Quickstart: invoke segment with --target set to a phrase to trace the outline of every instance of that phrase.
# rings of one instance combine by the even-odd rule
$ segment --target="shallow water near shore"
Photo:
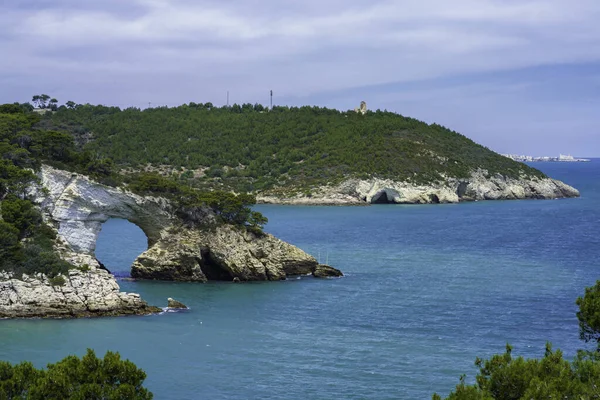
[[[31,359],[38,367],[72,354],[82,355],[89,346],[101,355],[108,349],[120,352],[147,372],[146,386],[160,399],[398,399],[428,399],[434,391],[446,395],[466,372],[471,381],[475,374],[474,359],[502,351],[508,341],[519,355],[542,356],[547,339],[571,357],[579,347],[575,299],[600,276],[600,159],[589,163],[537,163],[531,165],[581,190],[582,198],[550,201],[496,201],[447,205],[343,207],[256,206],[270,219],[266,230],[344,271],[345,278],[321,280],[306,277],[280,282],[241,284],[218,283],[200,284],[119,281],[123,291],[140,293],[149,303],[165,307],[167,297],[173,297],[191,307],[190,311],[151,316],[71,320],[0,320],[0,359],[14,362]],[[138,228],[124,221],[114,219],[106,223],[98,243],[97,257],[118,276],[127,276],[130,262],[146,247],[146,237]]]

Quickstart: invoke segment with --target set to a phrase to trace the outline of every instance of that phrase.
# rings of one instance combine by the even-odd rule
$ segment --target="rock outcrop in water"
[[[280,280],[289,275],[311,274],[318,264],[314,258],[303,251],[268,234],[258,234],[230,225],[214,225],[214,214],[205,215],[206,224],[200,227],[192,228],[183,225],[168,201],[162,198],[140,196],[120,188],[112,188],[95,182],[84,176],[70,173],[45,166],[41,172],[42,185],[49,190],[38,190],[38,201],[50,220],[56,222],[59,235],[64,239],[68,250],[72,250],[71,259],[76,256],[83,257],[96,267],[93,254],[102,223],[111,218],[123,218],[139,226],[148,235],[149,249],[137,258],[132,267],[132,277],[142,279],[206,282],[210,280],[232,280],[237,277],[240,281]]]
[[[188,309],[188,307],[182,303],[172,298],[168,298],[168,303],[167,307],[173,309]]]
[[[491,176],[484,170],[475,171],[468,179],[447,178],[444,182],[427,185],[420,185],[404,182],[374,178],[369,180],[349,179],[338,185],[317,188],[309,195],[300,195],[288,197],[272,196],[258,196],[258,201],[262,203],[285,204],[332,205],[359,205],[385,203],[408,204],[456,203],[464,201],[530,199],[551,199],[575,197],[579,196],[578,190],[556,179],[532,177],[511,178],[498,174]]]
[[[280,280],[288,276],[314,273],[318,265],[315,259],[303,251],[268,234],[258,234],[228,225],[214,225],[214,214],[203,215],[207,224],[201,228],[192,228],[182,224],[169,202],[162,198],[136,195],[124,189],[105,186],[81,175],[43,166],[40,173],[41,186],[31,189],[31,196],[40,207],[46,220],[58,230],[57,251],[63,258],[81,269],[71,269],[67,276],[59,276],[58,282],[41,274],[19,278],[0,272],[0,317],[68,317],[146,314],[161,311],[157,308],[149,306],[136,294],[121,292],[114,276],[104,270],[94,256],[96,241],[103,223],[112,218],[124,218],[139,226],[148,236],[149,249],[137,258],[132,268],[132,276],[139,279],[150,279],[205,282],[211,280],[239,281]]]
[[[59,234],[75,252],[91,255],[94,253],[97,238],[103,223],[112,218],[119,218],[128,220],[142,229],[148,238],[149,246],[160,239],[164,227],[172,224],[175,219],[169,204],[165,199],[147,196],[141,196],[120,188],[109,187],[91,180],[85,176],[49,167],[43,166],[40,173],[41,183],[44,190],[35,191],[36,200],[50,221],[56,224]]]
[[[136,259],[132,267],[132,277],[142,279],[206,282],[210,280],[219,281],[267,281],[283,280],[288,276],[313,274],[319,266],[317,260],[298,248],[280,240],[269,234],[258,234],[228,225],[222,225],[204,230],[191,230],[178,226],[171,226],[161,239]]]

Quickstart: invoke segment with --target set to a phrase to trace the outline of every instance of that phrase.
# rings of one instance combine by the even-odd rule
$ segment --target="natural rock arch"
[[[148,248],[161,239],[161,232],[173,223],[174,219],[170,211],[170,206],[165,200],[148,197],[142,197],[122,189],[108,187],[94,182],[83,176],[45,166],[41,170],[42,185],[48,190],[44,193],[40,190],[39,197],[39,202],[51,220],[57,224],[58,232],[76,252],[93,255],[97,239],[103,223],[112,218],[124,219],[138,226],[145,234],[148,239]]]
[[[137,257],[144,252],[148,250],[148,239],[145,233],[136,225],[126,220],[116,218],[112,218],[103,224],[97,240],[94,252],[94,257],[102,268],[108,271],[116,277],[126,278],[131,277],[131,266]]]
[[[95,182],[84,176],[44,166],[40,174],[43,187],[34,193],[37,202],[45,211],[46,217],[56,225],[59,234],[67,244],[64,249],[67,259],[77,265],[85,264],[99,266],[94,254],[97,239],[103,223],[112,218],[124,219],[138,226],[148,237],[148,250],[139,255],[132,265],[131,274],[133,278],[186,281],[229,280],[247,281],[260,280],[280,280],[289,275],[304,275],[327,269],[338,276],[342,273],[330,267],[319,265],[316,259],[303,251],[268,234],[248,231],[226,224],[216,224],[207,229],[196,229],[182,225],[169,202],[163,198],[143,197],[120,188],[112,188]]]

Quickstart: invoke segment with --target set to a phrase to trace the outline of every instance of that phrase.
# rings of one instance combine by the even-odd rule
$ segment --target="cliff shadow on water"
[[[148,239],[144,232],[136,225],[124,219],[112,218],[102,225],[102,229],[97,239],[95,253],[97,260],[107,269],[117,277],[130,277],[131,273],[131,266],[136,257],[148,249]]]

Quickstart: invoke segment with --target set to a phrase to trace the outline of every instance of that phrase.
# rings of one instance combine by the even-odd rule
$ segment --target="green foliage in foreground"
[[[429,124],[387,111],[369,112],[365,115],[317,107],[276,107],[266,112],[262,106],[248,104],[217,108],[209,104],[190,104],[172,108],[163,107],[143,110],[132,108],[122,110],[116,107],[81,105],[72,108],[62,107],[55,113],[44,116],[42,126],[72,133],[86,148],[103,157],[111,157],[118,165],[136,168],[147,164],[172,166],[182,171],[207,167],[204,177],[193,180],[196,185],[222,186],[240,191],[252,191],[272,188],[281,185],[289,187],[306,187],[327,182],[335,182],[350,176],[361,177],[373,176],[424,183],[440,180],[442,176],[465,177],[478,168],[515,177],[520,175],[543,176],[539,171],[501,156],[457,133],[437,124]]]
[[[468,386],[464,374],[455,390],[445,399],[450,400],[502,400],[583,399],[600,399],[600,351],[593,352],[580,350],[573,361],[564,360],[561,350],[552,351],[551,345],[547,343],[544,357],[538,360],[512,356],[512,348],[508,345],[504,354],[494,355],[488,360],[477,359],[475,364],[479,369],[475,384]],[[577,314],[580,325],[580,337],[586,342],[592,341],[600,344],[600,280],[592,287],[586,288],[585,295],[576,299],[580,310]],[[435,394],[432,400],[442,400],[440,396]]]
[[[121,359],[119,353],[107,352],[104,358],[98,358],[92,349],[88,349],[86,355],[81,358],[74,356],[69,356],[54,364],[49,364],[46,369],[37,369],[29,362],[25,362],[15,365],[0,361],[0,399],[27,399],[34,400],[55,399],[102,400],[106,399],[135,400],[148,400],[153,398],[152,393],[142,386],[146,376],[145,372],[130,361]]]
[[[573,362],[563,359],[561,350],[553,351],[548,343],[543,359],[528,359],[512,356],[512,348],[508,345],[505,354],[495,355],[488,360],[477,359],[476,364],[480,370],[474,385],[467,385],[463,377],[453,393],[448,396],[447,400],[501,400],[534,399],[600,399],[600,358],[596,353],[580,352]],[[440,396],[434,395],[433,400],[441,400]]]
[[[577,316],[579,321],[580,333],[580,338],[586,342],[595,342],[598,347],[598,351],[600,352],[600,280],[592,287],[586,288],[585,295],[577,299],[576,304],[580,307]]]

